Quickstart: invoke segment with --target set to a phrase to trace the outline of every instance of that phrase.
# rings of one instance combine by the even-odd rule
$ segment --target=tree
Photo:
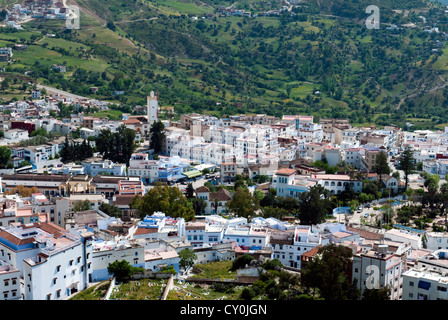
[[[39,135],[46,137],[48,136],[48,134],[46,130],[41,127],[31,132],[30,137],[33,137]]]
[[[447,224],[448,216],[448,183],[446,182],[441,185],[440,190],[442,205],[442,213],[444,213],[445,217],[445,230],[448,231],[448,222]]]
[[[72,211],[78,212],[79,211],[83,211],[90,210],[90,201],[86,199],[87,200],[81,201],[77,201],[73,204]]]
[[[378,174],[380,188],[384,187],[383,186],[382,179],[382,175],[385,174],[389,174],[390,172],[390,168],[388,163],[387,156],[386,152],[382,151],[380,151],[377,156],[376,159],[374,167],[374,172]]]
[[[414,158],[412,149],[410,147],[406,147],[404,151],[401,153],[399,163],[399,169],[400,169],[404,171],[405,181],[405,190],[407,189],[408,185],[408,176],[414,172],[415,168],[415,160]]]
[[[121,216],[121,211],[117,206],[113,205],[103,202],[99,207],[100,210],[108,215],[113,217],[117,217],[117,218]]]
[[[197,255],[196,254],[192,249],[187,248],[180,250],[178,254],[180,259],[179,262],[179,266],[185,270],[186,269],[193,266],[194,265],[194,261],[197,259]]]
[[[89,143],[84,139],[79,149],[80,158],[82,158],[79,160],[85,160],[83,159],[89,158],[93,156],[93,149]]]
[[[253,289],[249,287],[245,287],[242,291],[240,295],[240,299],[245,300],[252,300],[256,295]]]
[[[156,212],[163,212],[167,215],[173,217],[181,217],[188,221],[193,219],[195,215],[192,204],[188,200],[182,193],[179,188],[175,187],[176,186],[171,187],[166,184],[158,183],[143,196],[136,195],[130,205],[137,210],[142,218],[147,214],[152,214]]]
[[[235,259],[232,263],[232,265],[231,270],[234,271],[238,269],[246,268],[245,267],[245,266],[250,264],[251,261],[255,259],[252,255],[247,254],[243,254]]]
[[[188,183],[185,194],[186,198],[190,199],[194,197],[194,191],[195,191],[193,186],[192,183]]]
[[[66,134],[66,138],[60,153],[60,159],[62,163],[66,163],[76,161],[81,161],[85,159],[93,156],[93,149],[88,142],[84,139],[81,144],[72,142],[70,143]]]
[[[34,186],[35,187],[28,188],[30,187],[24,187],[23,185],[19,185],[11,190],[12,191],[5,191],[5,194],[17,194],[21,197],[32,197],[30,196],[34,193],[38,193],[39,192],[38,188]]]
[[[134,268],[131,266],[129,262],[125,260],[120,260],[122,261],[113,261],[115,262],[109,264],[107,268],[108,272],[112,274],[116,277],[116,279],[120,281],[125,280],[125,279],[131,277],[134,272]]]
[[[202,215],[204,212],[207,206],[207,204],[204,199],[198,198],[192,198],[188,200],[192,203],[195,215]]]
[[[302,267],[302,276],[301,274],[302,285],[310,289],[318,289],[321,297],[327,300],[354,300],[360,298],[360,292],[356,287],[356,283],[351,283],[351,277],[350,270],[352,263],[352,250],[345,247],[331,243],[319,248],[317,254],[307,264]]]
[[[283,217],[288,215],[289,213],[289,211],[283,208],[269,206],[262,208],[262,214],[263,218],[267,218],[272,217],[277,219],[281,219]]]
[[[151,125],[150,132],[151,136],[150,141],[150,148],[154,149],[154,153],[158,154],[162,152],[163,144],[163,142],[165,138],[165,133],[164,131],[165,127],[163,123],[159,120],[160,121],[155,122]]]
[[[136,147],[135,140],[136,135],[134,130],[128,128],[124,125],[118,126],[117,132],[115,132],[115,139],[119,144],[118,153],[118,157],[112,160],[115,162],[120,163],[125,163],[128,167],[130,158]]]
[[[4,146],[1,146],[0,149],[0,166],[1,168],[5,168],[7,165],[10,159],[12,154],[12,150],[8,147]]]
[[[332,209],[331,204],[329,199],[320,197],[325,193],[324,187],[320,185],[311,186],[308,192],[304,192],[300,194],[299,213],[300,224],[305,225],[317,224],[323,222],[327,213]]]
[[[247,218],[253,216],[254,212],[258,209],[258,205],[257,200],[253,197],[248,189],[244,187],[240,187],[234,192],[232,200],[228,201],[226,205],[228,211],[232,212],[238,216]]]
[[[390,296],[391,290],[389,286],[385,286],[377,289],[365,289],[363,292],[362,296],[362,300],[379,301],[381,301],[390,300]]]
[[[129,161],[133,152],[137,146],[135,143],[135,131],[126,127],[124,124],[123,124],[118,127],[117,132],[112,133],[109,129],[105,129],[101,130],[96,140],[96,145],[98,152],[102,155],[103,159],[108,159],[114,162],[119,163],[124,163],[129,167]]]

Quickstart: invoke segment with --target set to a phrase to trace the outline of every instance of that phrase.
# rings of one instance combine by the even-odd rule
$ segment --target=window
[[[414,286],[414,282],[410,281],[409,284],[409,286]]]

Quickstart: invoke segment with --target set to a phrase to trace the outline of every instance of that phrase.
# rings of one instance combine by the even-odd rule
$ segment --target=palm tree
[[[219,200],[217,198],[213,198],[214,206],[215,210],[215,214],[218,214],[218,206]]]
[[[440,190],[441,198],[443,205],[442,207],[445,215],[445,230],[448,230],[447,218],[448,212],[447,207],[448,209],[448,183],[446,182],[441,185]]]

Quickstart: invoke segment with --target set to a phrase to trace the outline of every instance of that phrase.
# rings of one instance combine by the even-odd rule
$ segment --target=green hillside
[[[306,113],[319,117],[348,117],[353,124],[373,123],[380,125],[393,124],[403,126],[407,122],[415,122],[417,128],[429,128],[448,121],[446,109],[448,94],[446,86],[448,54],[443,33],[448,30],[447,17],[441,4],[422,0],[406,1],[402,0],[376,1],[381,13],[381,29],[368,30],[363,21],[370,15],[364,10],[372,1],[336,0],[331,2],[312,0],[302,1],[289,12],[274,16],[237,17],[220,15],[219,7],[232,5],[231,1],[213,0],[202,1],[146,0],[76,0],[83,10],[79,30],[68,30],[62,21],[33,21],[25,25],[25,31],[15,32],[3,29],[0,35],[0,46],[20,42],[29,44],[28,50],[15,54],[15,63],[0,63],[6,67],[7,75],[13,78],[24,73],[38,81],[75,93],[118,102],[126,109],[145,102],[145,97],[151,91],[159,91],[162,104],[174,106],[177,114],[188,112],[208,112],[218,115],[241,113],[264,113],[275,115]],[[254,14],[282,8],[281,1],[244,0],[234,6]],[[68,71],[61,75],[50,70],[52,63],[67,64]],[[424,31],[435,24],[439,29],[440,33]],[[114,90],[125,90],[125,95],[113,96]],[[387,29],[393,24],[405,27],[395,30]],[[91,95],[90,87],[98,87],[97,94]],[[56,38],[47,38],[46,33],[56,33]]]

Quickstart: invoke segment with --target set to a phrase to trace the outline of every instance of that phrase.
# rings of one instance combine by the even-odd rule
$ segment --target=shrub
[[[254,257],[250,255],[246,254],[245,254],[241,256],[240,256],[233,261],[231,270],[234,271],[238,269],[242,269],[243,268],[253,260],[254,260]]]

